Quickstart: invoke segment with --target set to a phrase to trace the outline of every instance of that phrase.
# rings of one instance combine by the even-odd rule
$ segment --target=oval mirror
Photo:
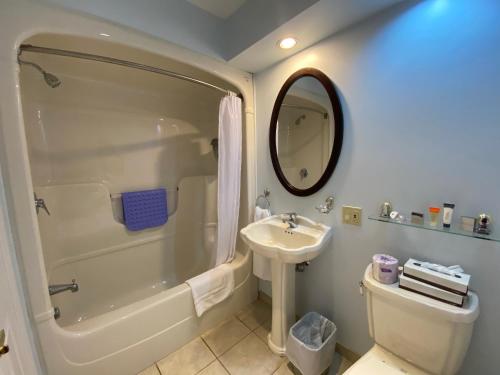
[[[284,187],[294,195],[303,196],[311,195],[323,187],[331,176],[334,170],[340,155],[343,137],[343,116],[339,98],[332,82],[326,75],[317,69],[307,68],[298,71],[288,78],[279,92],[273,109],[270,127],[270,149],[273,166],[278,178]]]

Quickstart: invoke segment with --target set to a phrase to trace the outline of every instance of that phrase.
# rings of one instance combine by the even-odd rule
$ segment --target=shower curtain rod
[[[129,61],[98,55],[73,51],[43,47],[35,46],[27,44],[22,44],[19,49],[19,56],[25,51],[62,56],[78,58],[88,60],[101,62],[123,66],[146,71],[168,76],[171,77],[180,79],[214,89],[229,95],[234,93],[230,90],[218,86],[192,77],[167,70]],[[237,96],[243,99],[241,93]]]

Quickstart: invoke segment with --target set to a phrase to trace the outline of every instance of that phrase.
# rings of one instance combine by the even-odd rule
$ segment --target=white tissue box
[[[467,294],[470,280],[470,275],[463,273],[455,275],[448,275],[443,273],[419,266],[419,264],[423,262],[410,258],[404,265],[403,270],[404,275],[406,275],[418,280],[432,285],[438,288],[444,289],[454,293],[458,293],[464,296]]]
[[[466,297],[462,295],[451,292],[445,290],[423,282],[417,280],[406,276],[403,273],[400,277],[400,282],[399,287],[420,294],[424,295],[431,298],[439,300],[443,302],[462,307],[464,303]]]

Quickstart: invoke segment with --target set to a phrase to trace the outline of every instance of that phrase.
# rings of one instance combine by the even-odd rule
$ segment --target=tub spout
[[[73,279],[71,284],[65,284],[49,285],[49,295],[52,295],[60,293],[69,290],[73,293],[77,292],[79,289],[79,287],[75,279]]]

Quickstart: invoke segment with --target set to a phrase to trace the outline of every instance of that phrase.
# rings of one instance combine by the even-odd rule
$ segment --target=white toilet
[[[478,296],[470,291],[467,301],[462,308],[453,306],[403,289],[398,288],[398,284],[386,285],[380,283],[373,278],[371,264],[366,269],[363,281],[365,288],[370,336],[374,339],[376,345],[343,374],[352,375],[430,374],[448,375],[455,374],[460,368],[468,348],[473,329],[474,322],[479,314]]]

